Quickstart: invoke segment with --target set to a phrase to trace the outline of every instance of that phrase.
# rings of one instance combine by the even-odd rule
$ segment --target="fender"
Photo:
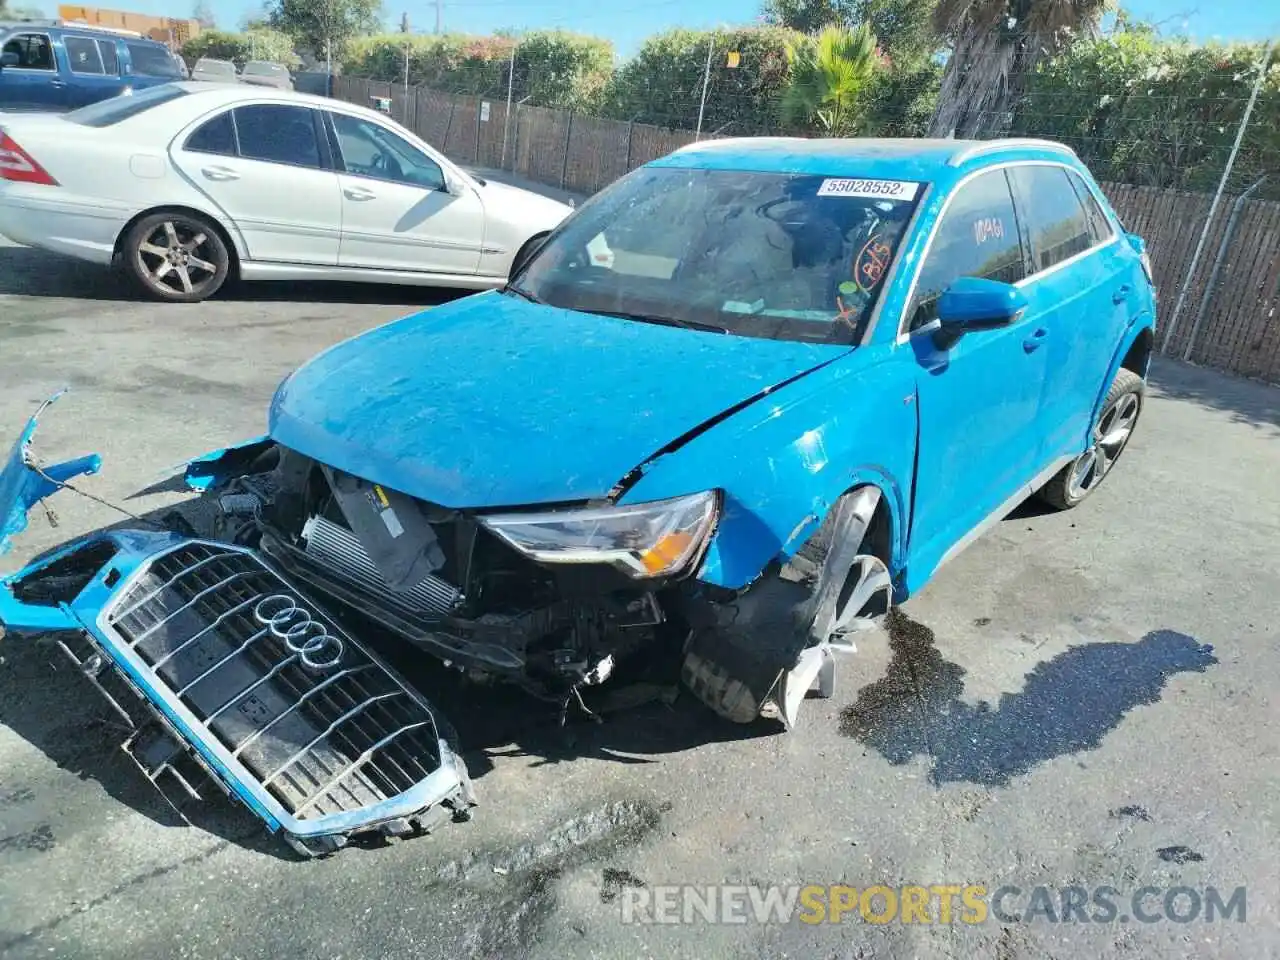
[[[755,581],[772,561],[788,561],[814,532],[843,494],[859,486],[875,486],[892,520],[890,571],[897,572],[905,564],[907,523],[917,434],[913,371],[871,346],[851,353],[732,415],[672,453],[656,459],[620,500],[624,503],[660,499],[716,487],[724,492],[724,511],[696,578],[703,582],[737,591]]]
[[[1154,317],[1150,311],[1144,311],[1131,319],[1108,367],[1108,373],[1099,387],[1093,406],[1087,429],[1091,431],[1099,416],[1104,400],[1109,389],[1130,350],[1144,331],[1154,336],[1155,329]],[[1148,353],[1144,368],[1139,372],[1145,382],[1153,350]],[[1090,441],[1087,433],[1081,440],[1081,450]]]

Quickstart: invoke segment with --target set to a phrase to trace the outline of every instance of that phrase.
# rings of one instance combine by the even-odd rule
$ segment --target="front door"
[[[922,578],[1025,485],[1038,466],[1039,443],[1036,420],[1046,373],[1040,318],[1029,312],[1006,328],[968,333],[944,350],[933,342],[938,297],[951,283],[962,277],[980,277],[1016,284],[1025,274],[1024,253],[1005,171],[992,169],[962,184],[946,209],[919,273],[908,315],[909,344],[918,366],[919,442],[915,504],[911,535],[911,566]]]
[[[0,111],[60,111],[66,106],[66,81],[59,74],[54,48],[49,34],[34,31],[12,34],[4,43],[0,51],[17,56],[17,63],[0,71]]]
[[[484,207],[479,197],[469,189],[460,196],[447,192],[445,175],[439,163],[389,127],[365,118],[331,111],[330,116],[337,143],[341,185],[343,233],[339,261],[341,266],[473,276],[479,269],[484,228]]]
[[[256,261],[336,266],[341,233],[341,203],[337,174],[327,166],[327,150],[322,150],[317,112],[309,107],[280,104],[252,104],[224,111],[204,121],[188,134],[181,134],[171,150],[175,164],[238,228],[248,248],[249,257]]]

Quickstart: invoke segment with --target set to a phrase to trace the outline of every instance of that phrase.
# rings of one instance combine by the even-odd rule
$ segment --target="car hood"
[[[538,229],[551,229],[573,212],[573,208],[566,204],[535,192],[482,177],[472,172],[472,177],[477,180],[477,187],[488,208],[510,215],[513,211],[524,211],[538,221]]]
[[[478,508],[581,500],[604,496],[619,479],[658,450],[726,410],[849,351],[849,347],[766,340],[695,331],[562,310],[494,292],[474,296],[379,327],[328,349],[283,382],[271,404],[268,432],[277,442],[336,468],[442,506]]]

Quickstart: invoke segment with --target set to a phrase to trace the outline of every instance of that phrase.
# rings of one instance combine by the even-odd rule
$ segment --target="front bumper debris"
[[[185,797],[199,797],[201,780],[209,778],[303,854],[331,853],[361,834],[400,836],[429,831],[445,820],[467,818],[475,800],[465,764],[444,735],[433,706],[371,650],[260,556],[247,548],[160,531],[113,530],[74,541],[0,580],[0,625],[5,636],[52,632],[60,648],[105,697],[129,729],[123,748],[162,791],[175,784]],[[28,447],[36,425],[32,417],[0,474],[0,510],[4,538],[25,528],[27,512],[68,478],[98,469],[96,455],[38,469]]]

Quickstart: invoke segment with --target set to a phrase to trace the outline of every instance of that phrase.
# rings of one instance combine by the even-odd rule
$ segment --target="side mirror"
[[[1000,328],[1014,323],[1028,307],[1028,301],[1020,289],[1004,282],[964,276],[951,284],[943,293],[938,302],[939,327],[934,334],[935,345],[940,349],[948,349],[966,333]]]
[[[20,61],[20,57],[18,53],[10,51],[0,54],[0,69],[7,67],[16,67]]]

